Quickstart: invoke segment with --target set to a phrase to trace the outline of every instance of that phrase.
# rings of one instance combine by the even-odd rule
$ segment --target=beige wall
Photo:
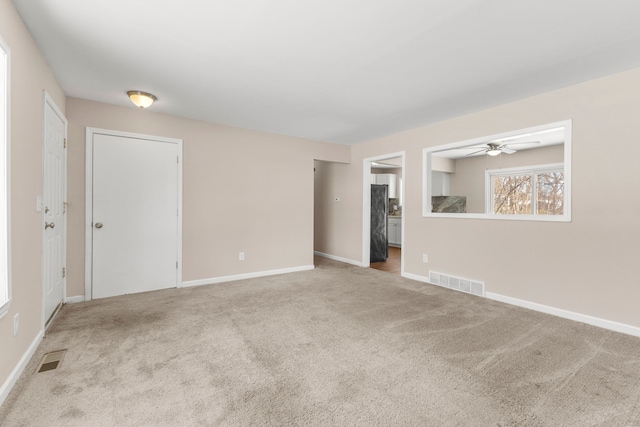
[[[456,160],[452,159],[433,156],[432,161],[431,167],[433,171],[445,172],[450,173],[456,173]]]
[[[354,261],[361,259],[360,246],[353,244],[353,240],[362,239],[361,219],[362,193],[361,188],[359,195],[354,195],[355,183],[362,183],[362,171],[347,164],[316,161],[315,166],[315,174],[314,249],[319,252]],[[336,202],[336,197],[341,200]]]
[[[404,221],[405,241],[403,247],[406,272],[425,277],[432,270],[484,281],[489,292],[640,327],[640,295],[638,257],[640,253],[640,174],[637,164],[640,154],[640,146],[637,142],[640,134],[640,68],[558,90],[479,112],[426,126],[354,146],[351,165],[342,167],[326,181],[343,184],[342,206],[349,205],[354,210],[345,214],[335,205],[325,213],[332,218],[335,229],[325,231],[336,239],[323,242],[325,248],[336,248],[330,253],[361,261],[362,187],[362,162],[364,158],[406,151]],[[572,223],[560,223],[469,219],[425,218],[421,216],[422,194],[422,148],[430,147],[567,119],[573,119]],[[429,264],[422,263],[422,254],[429,254]]]
[[[455,173],[450,174],[451,196],[467,196],[467,213],[485,213],[485,171],[496,169],[558,163],[563,163],[564,153],[564,145],[556,145],[549,147],[542,147],[531,150],[524,150],[511,154],[504,154],[497,157],[483,156],[455,160]]]
[[[84,225],[85,203],[85,128],[92,127],[183,139],[183,281],[190,281],[304,266],[313,265],[314,159],[349,162],[350,147],[212,124],[155,113],[151,111],[67,98],[67,115],[69,122],[68,173],[69,177],[68,192],[71,205],[69,211],[68,272],[67,295],[84,295],[84,262],[85,246]],[[238,261],[238,254],[245,251],[245,261]]]
[[[65,100],[63,92],[56,82],[52,73],[13,6],[9,0],[0,0],[0,34],[11,50],[10,118],[11,174],[11,246],[12,302],[9,311],[0,321],[0,386],[5,383],[15,366],[37,336],[43,327],[41,259],[42,233],[42,215],[36,212],[36,197],[42,194],[42,151],[43,91],[47,91],[60,109],[64,112]],[[13,337],[13,318],[18,312],[20,316],[20,329],[17,336]]]

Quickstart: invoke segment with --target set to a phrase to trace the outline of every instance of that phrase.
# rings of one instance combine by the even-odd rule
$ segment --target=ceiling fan
[[[540,144],[540,141],[525,141],[527,142],[507,143],[503,144],[494,142],[489,142],[485,144],[476,146],[464,147],[459,147],[465,149],[470,149],[481,148],[478,150],[473,152],[466,155],[467,156],[471,156],[480,153],[484,152],[490,156],[496,156],[502,153],[511,154],[518,151],[509,147],[513,145],[524,144]]]

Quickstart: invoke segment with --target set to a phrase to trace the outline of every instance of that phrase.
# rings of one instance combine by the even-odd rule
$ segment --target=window
[[[9,80],[9,49],[0,37],[0,317],[2,317],[8,310],[11,299],[10,278],[9,245],[9,199],[8,195],[9,189]]]
[[[519,168],[513,168],[505,170],[491,170],[486,172],[487,204],[487,213],[506,215],[564,215],[564,171],[562,165],[546,165],[529,167],[525,169]]]

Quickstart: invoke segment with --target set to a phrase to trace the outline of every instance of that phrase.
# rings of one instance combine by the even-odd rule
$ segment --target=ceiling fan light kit
[[[480,153],[484,153],[490,156],[497,156],[503,153],[510,154],[516,153],[517,151],[509,147],[513,145],[524,144],[540,144],[540,141],[528,141],[524,142],[519,142],[508,144],[501,144],[493,142],[490,142],[480,146],[461,147],[464,149],[470,149],[480,148],[480,150],[467,154],[466,157],[472,156]]]
[[[134,105],[138,106],[139,108],[143,109],[147,108],[153,104],[157,99],[154,95],[146,92],[140,91],[128,91],[127,94]]]

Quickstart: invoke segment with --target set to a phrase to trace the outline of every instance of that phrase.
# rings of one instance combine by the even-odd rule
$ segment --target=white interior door
[[[66,172],[64,148],[66,135],[66,120],[55,106],[50,98],[45,95],[44,130],[44,160],[43,201],[42,205],[44,222],[43,255],[44,319],[46,323],[50,320],[56,309],[64,300],[64,291],[65,242],[66,238],[65,227],[65,182]]]
[[[99,298],[176,287],[178,283],[179,239],[179,164],[181,147],[176,143],[140,138],[94,133],[92,139],[92,298]]]

